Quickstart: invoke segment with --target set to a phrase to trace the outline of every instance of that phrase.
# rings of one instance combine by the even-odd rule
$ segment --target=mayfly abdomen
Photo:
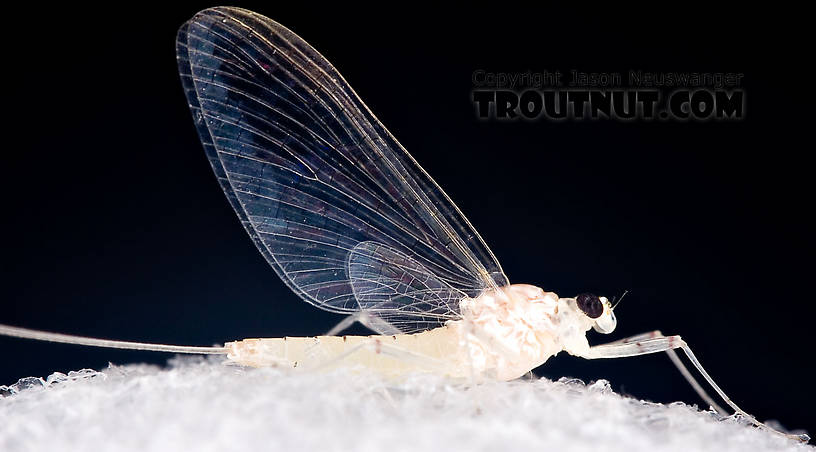
[[[445,326],[415,334],[356,336],[330,336],[263,338],[247,339],[226,343],[227,358],[237,364],[254,367],[286,367],[308,369],[331,368],[335,366],[358,366],[387,375],[401,375],[412,372],[441,371],[446,374],[457,377],[465,376],[463,362],[462,350],[458,328]]]

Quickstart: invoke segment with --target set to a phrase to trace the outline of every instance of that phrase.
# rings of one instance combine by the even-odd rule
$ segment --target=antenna
[[[617,302],[615,302],[611,309],[613,311],[628,293],[629,291],[627,290],[626,289],[620,298]],[[612,301],[614,302],[614,300]]]
[[[135,342],[102,339],[48,332],[0,324],[0,336],[8,336],[26,339],[107,348],[124,349],[191,354],[227,354],[225,347],[210,347],[173,345]]]

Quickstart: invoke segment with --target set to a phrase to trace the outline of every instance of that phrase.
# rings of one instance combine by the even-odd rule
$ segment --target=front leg
[[[809,436],[805,434],[801,435],[791,435],[780,432],[760,422],[735,404],[714,381],[685,342],[679,335],[669,336],[663,336],[658,330],[650,333],[646,333],[610,343],[591,347],[585,358],[590,359],[599,359],[618,358],[636,356],[661,352],[667,352],[671,355],[678,348],[682,349],[693,365],[720,397],[737,413],[744,417],[757,427],[765,429],[799,441],[805,442],[809,441]],[[710,399],[692,377],[675,353],[675,363],[684,375],[688,374],[687,379],[704,399]]]
[[[680,336],[670,336],[656,335],[660,332],[653,332],[639,335],[613,342],[590,347],[589,353],[584,357],[588,359],[599,359],[618,358],[643,355],[667,351],[683,347],[684,343]]]
[[[727,415],[727,413],[718,403],[713,400],[692,375],[676,353],[674,349],[667,349],[665,351],[673,363],[681,374],[700,397],[711,407],[721,415]],[[634,343],[646,340],[665,337],[659,330],[649,332],[640,334],[608,343],[603,345],[607,346],[619,344],[625,344]]]

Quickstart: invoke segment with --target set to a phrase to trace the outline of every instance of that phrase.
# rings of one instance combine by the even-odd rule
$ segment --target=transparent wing
[[[433,326],[431,321],[458,317],[458,306],[451,298],[478,295],[482,290],[509,284],[499,264],[477,232],[448,197],[367,108],[331,64],[298,36],[270,19],[242,9],[222,7],[202,11],[178,30],[177,55],[182,82],[207,156],[224,191],[255,244],[286,284],[306,301],[329,311],[348,313],[363,309],[404,325],[403,331]],[[430,286],[417,304],[419,283],[398,284],[393,276],[400,268]],[[376,281],[380,288],[374,292],[366,280]]]
[[[362,309],[374,313],[402,331],[417,331],[437,326],[458,312],[458,303],[466,294],[443,281],[411,257],[397,250],[373,241],[365,241],[355,246],[349,256],[348,270],[349,280],[355,297]]]

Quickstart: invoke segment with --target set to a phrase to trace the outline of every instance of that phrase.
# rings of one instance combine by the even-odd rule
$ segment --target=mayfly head
[[[606,334],[613,332],[616,327],[617,322],[614,314],[612,305],[606,297],[599,297],[593,294],[584,293],[576,297],[576,304],[582,313],[593,320],[593,329],[599,333]]]

